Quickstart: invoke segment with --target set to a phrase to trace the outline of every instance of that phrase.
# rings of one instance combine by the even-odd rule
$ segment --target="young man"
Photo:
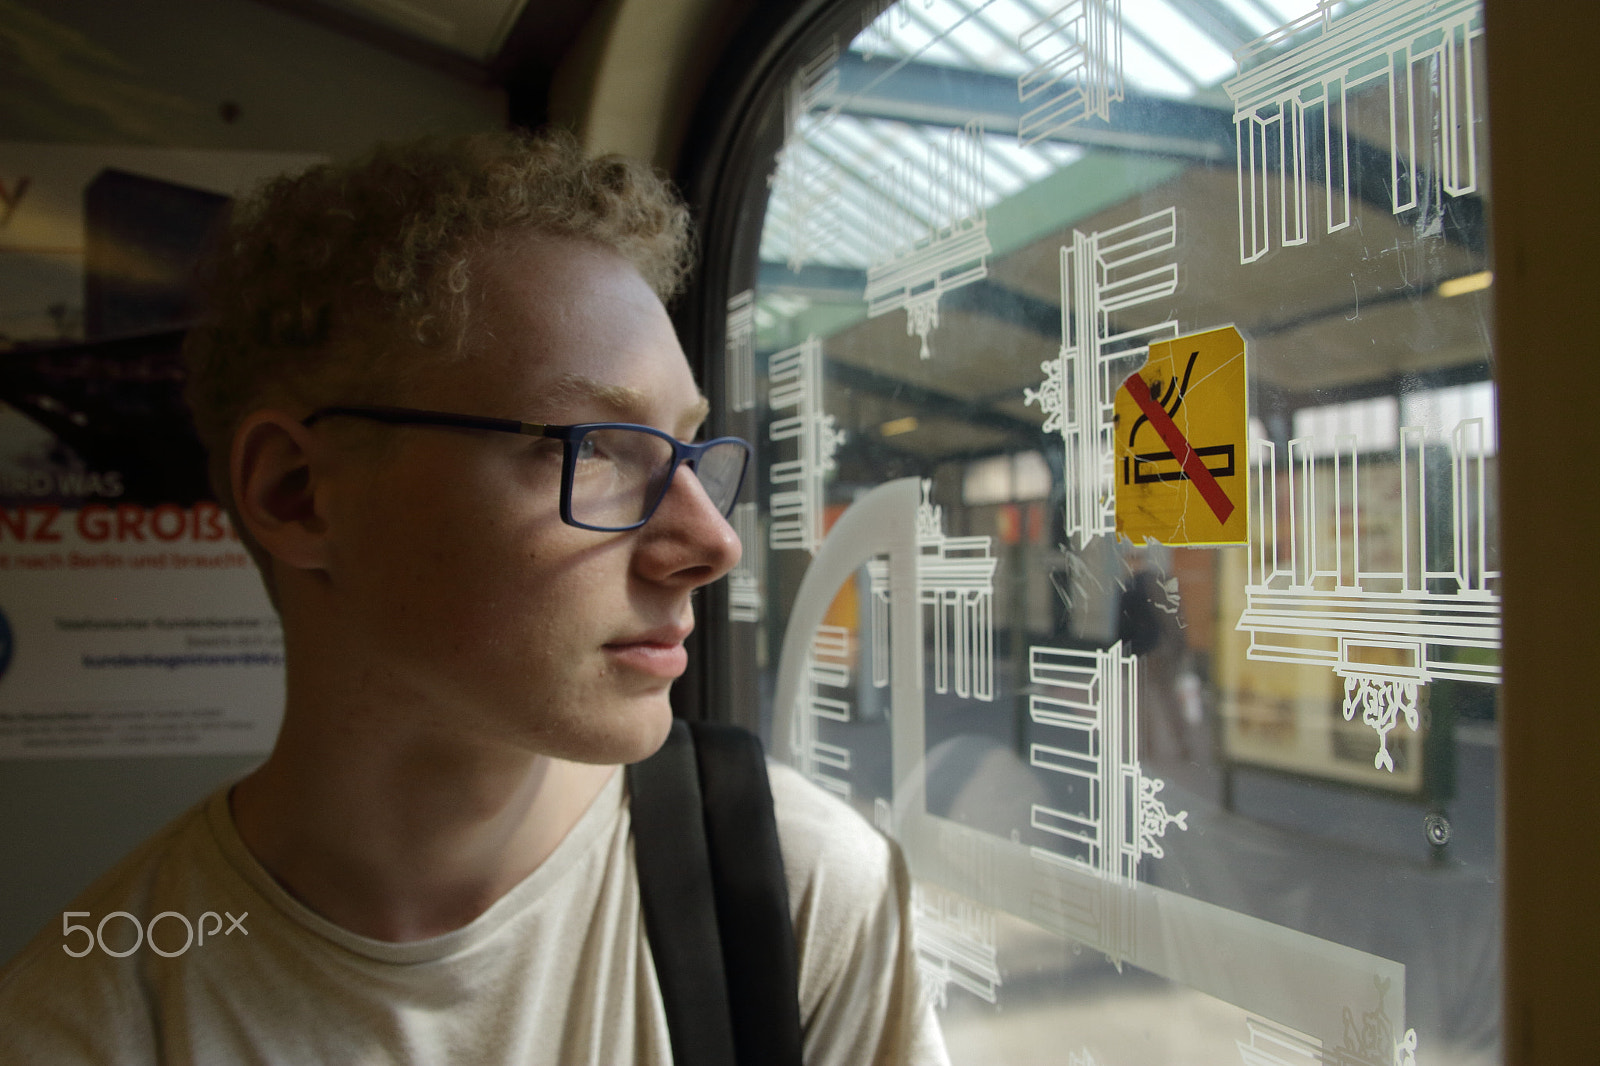
[[[567,139],[500,135],[382,150],[364,161],[277,182],[239,212],[208,286],[211,311],[189,340],[195,420],[213,455],[213,477],[283,616],[288,698],[278,743],[261,767],[165,828],[70,905],[90,919],[124,910],[145,928],[161,914],[243,916],[243,927],[173,955],[174,942],[114,958],[46,930],[0,976],[0,1061],[38,1063],[670,1063],[669,1035],[641,913],[622,766],[651,756],[670,728],[669,685],[684,669],[694,590],[728,572],[741,548],[725,518],[746,463],[743,443],[720,442],[681,465],[708,412],[662,306],[686,268],[687,215],[664,184],[643,168],[617,159],[586,161]],[[771,779],[800,960],[800,1006],[807,1063],[944,1062],[937,1026],[919,995],[909,939],[907,875],[892,848],[850,811],[779,766]]]

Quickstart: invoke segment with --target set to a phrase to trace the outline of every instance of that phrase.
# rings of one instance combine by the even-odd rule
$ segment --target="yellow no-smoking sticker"
[[[1139,543],[1148,538],[1167,545],[1218,545],[1248,542],[1247,383],[1244,339],[1232,325],[1151,344],[1147,364],[1125,381],[1115,396],[1115,511],[1117,532]]]

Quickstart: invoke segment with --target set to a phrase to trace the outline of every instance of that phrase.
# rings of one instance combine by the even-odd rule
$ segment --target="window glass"
[[[793,72],[769,119],[786,131],[732,246],[760,250],[730,272],[754,281],[729,292],[722,421],[757,443],[757,463],[735,518],[746,553],[729,586],[731,714],[760,724],[772,749],[901,841],[915,876],[919,958],[957,1063],[1483,1063],[1499,1061],[1496,808],[1499,588],[1482,14],[1472,0],[1050,0],[905,0],[871,5]]]

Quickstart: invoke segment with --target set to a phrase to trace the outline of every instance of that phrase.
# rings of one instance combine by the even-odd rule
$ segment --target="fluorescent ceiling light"
[[[918,421],[913,415],[884,422],[879,426],[881,436],[887,438],[915,431],[919,425]]]
[[[1438,294],[1442,297],[1453,297],[1488,288],[1492,282],[1492,272],[1484,271],[1458,277],[1444,281],[1438,287]]]

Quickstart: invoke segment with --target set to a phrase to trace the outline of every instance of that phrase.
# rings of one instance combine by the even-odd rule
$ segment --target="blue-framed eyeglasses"
[[[713,505],[727,518],[736,502],[751,458],[751,444],[737,437],[722,437],[702,443],[683,443],[665,432],[639,424],[612,422],[553,425],[387,406],[327,406],[314,411],[301,422],[308,427],[328,417],[356,417],[394,425],[436,426],[505,432],[561,440],[564,448],[559,514],[566,524],[589,530],[615,532],[639,528],[649,520],[664,497],[680,464],[688,466],[697,476]]]

